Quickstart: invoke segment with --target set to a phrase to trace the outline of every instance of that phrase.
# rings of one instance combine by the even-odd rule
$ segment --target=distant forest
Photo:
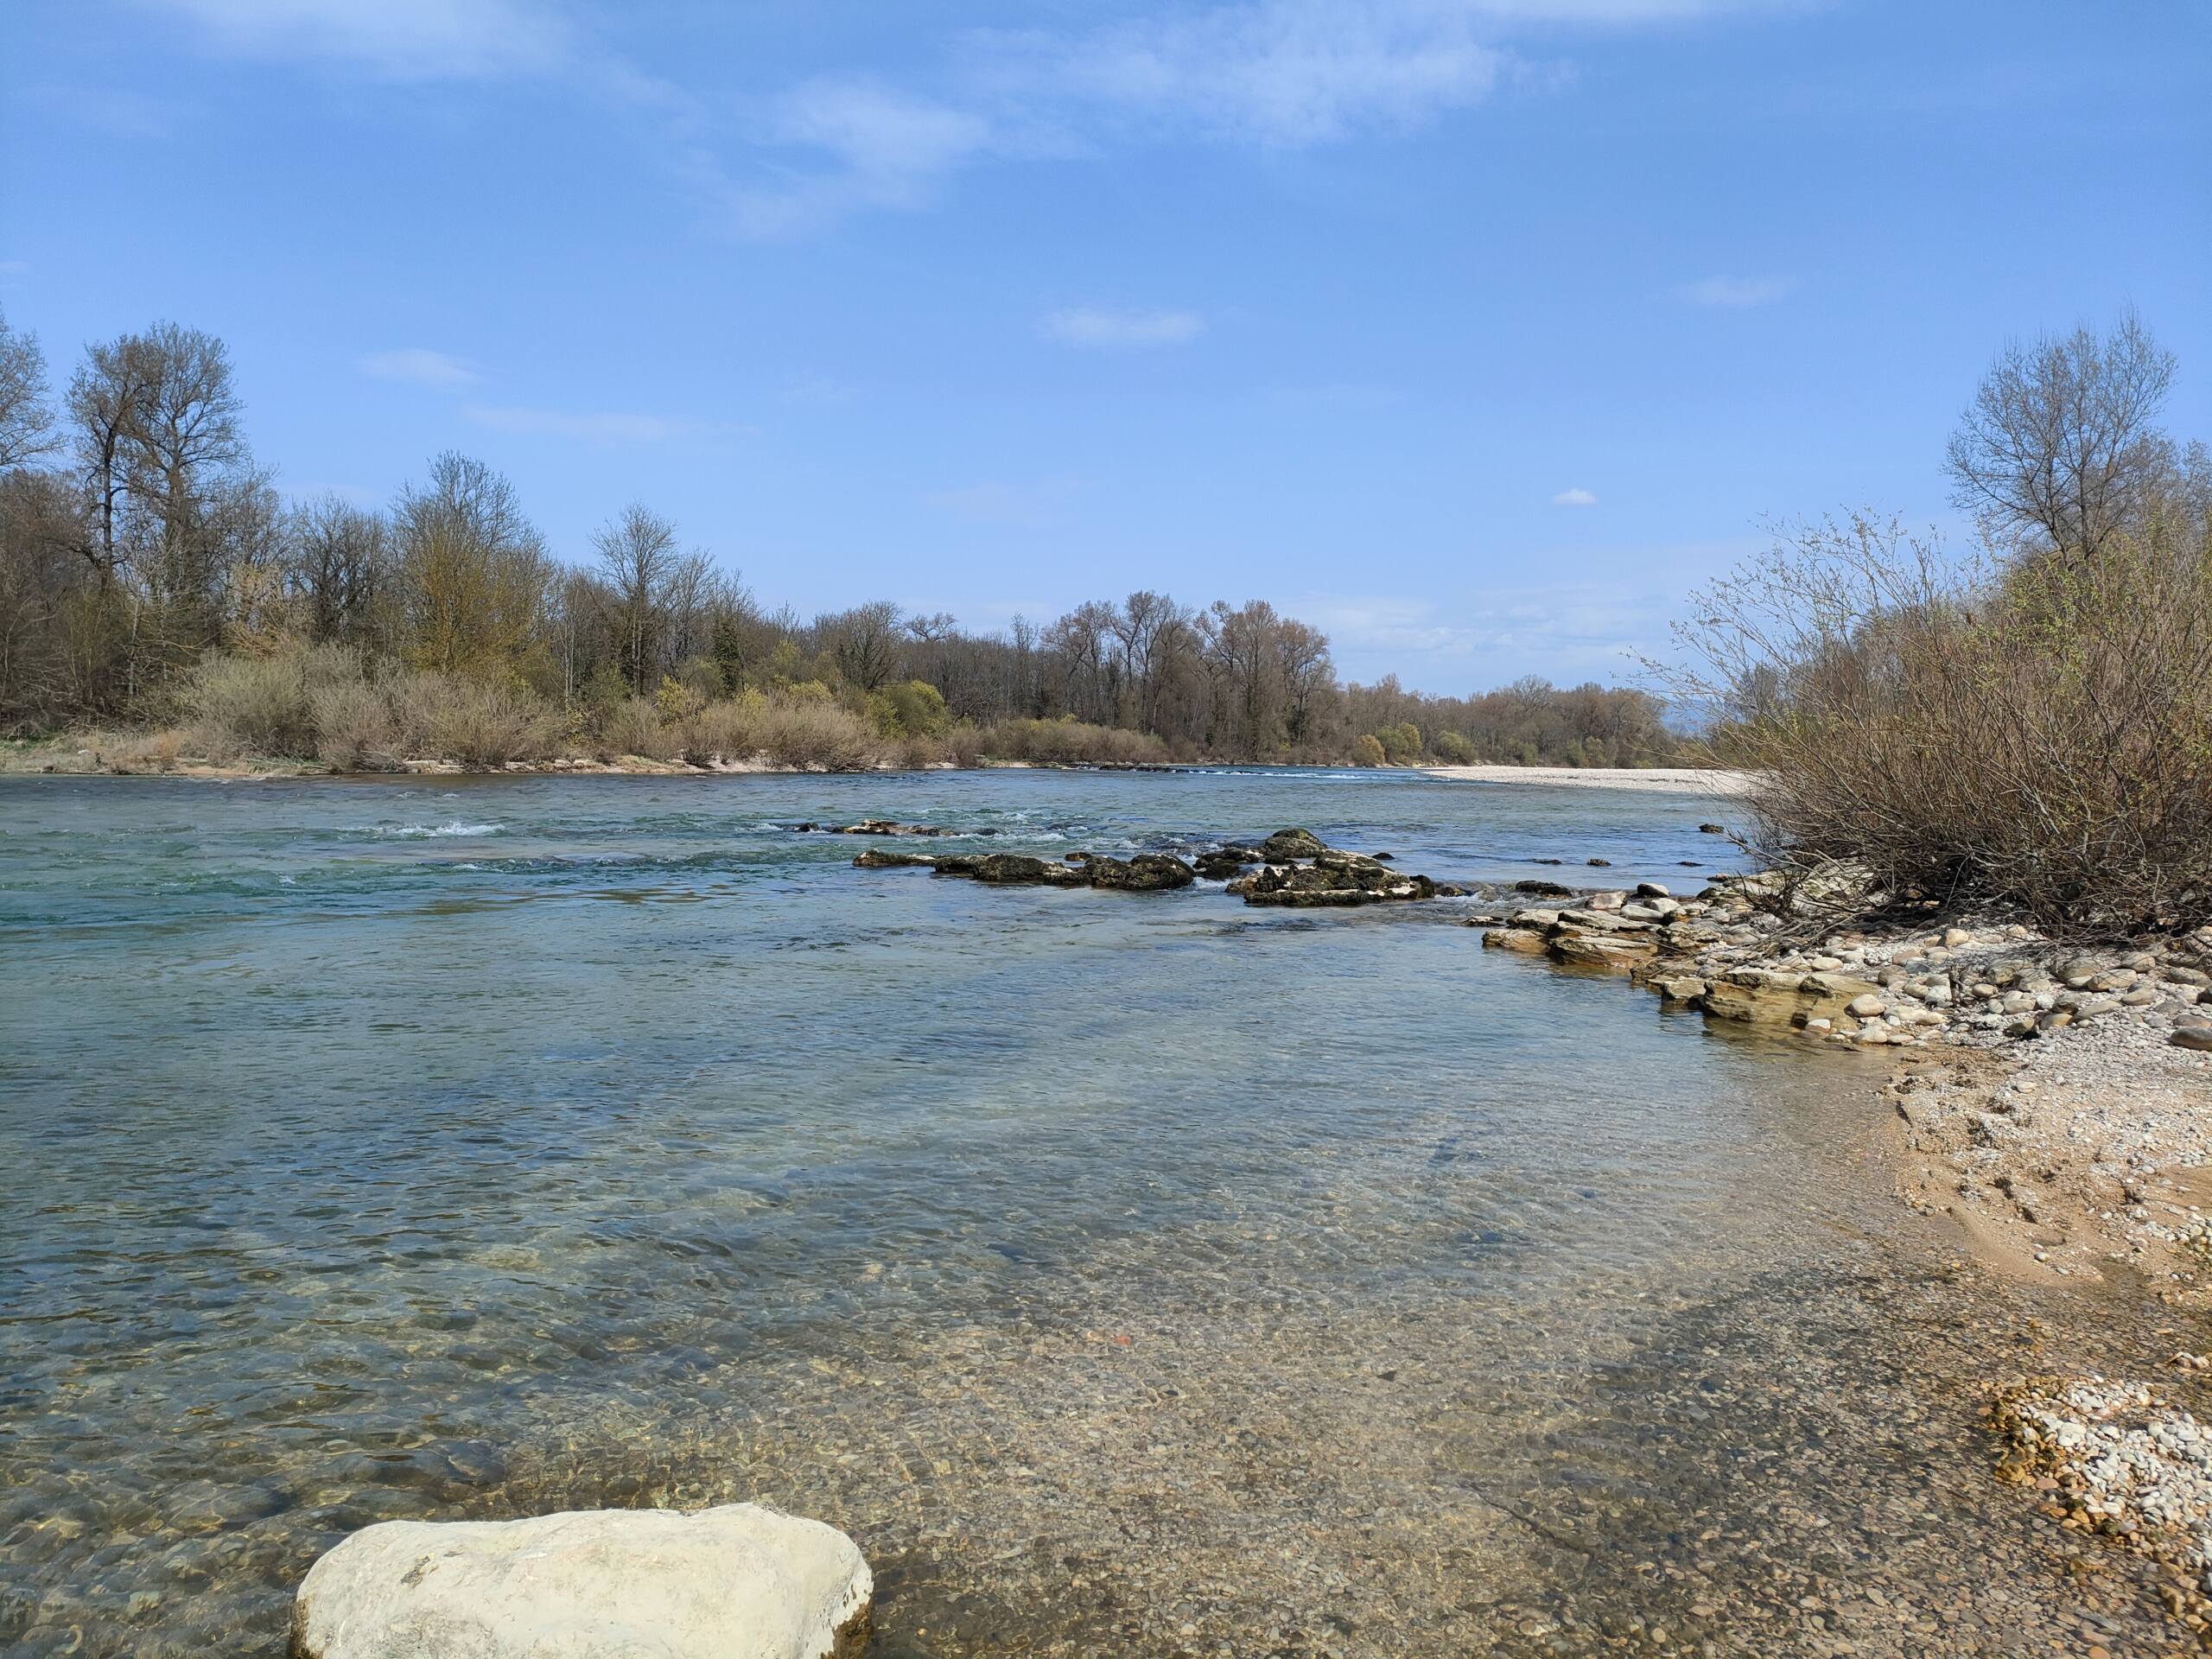
[[[1529,680],[1458,699],[1338,680],[1324,633],[1261,601],[1192,606],[1147,590],[988,634],[877,600],[806,619],[768,606],[649,505],[617,510],[573,562],[550,550],[507,480],[476,459],[444,453],[381,512],[332,495],[288,500],[252,457],[228,352],[212,334],[167,322],[87,346],[64,388],[51,384],[38,340],[0,321],[0,734],[177,724],[211,750],[315,753],[341,765],[427,744],[467,751],[469,718],[511,729],[475,747],[512,757],[550,749],[677,754],[751,740],[761,719],[802,705],[923,757],[932,742],[955,756],[1640,765],[1675,757],[1661,702],[1641,690]]]

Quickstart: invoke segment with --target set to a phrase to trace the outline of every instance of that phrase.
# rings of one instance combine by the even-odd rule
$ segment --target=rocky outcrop
[[[858,1547],[835,1528],[749,1503],[684,1514],[658,1510],[569,1512],[511,1522],[381,1522],[346,1538],[313,1565],[296,1597],[290,1649],[294,1659],[593,1659],[613,1654],[682,1659],[857,1659],[868,1642],[873,1580]]]
[[[1265,855],[1260,849],[1231,842],[1217,849],[1198,854],[1194,860],[1198,874],[1211,880],[1233,880],[1249,867],[1266,861]]]
[[[895,852],[881,849],[872,848],[853,859],[855,868],[935,868],[940,861],[930,855]]]
[[[1287,828],[1273,832],[1261,844],[1260,851],[1264,860],[1270,862],[1284,862],[1313,857],[1329,849],[1309,830],[1300,828]]]
[[[1425,875],[1407,875],[1364,855],[1323,848],[1309,866],[1269,865],[1230,885],[1230,891],[1241,893],[1248,904],[1312,907],[1341,906],[1436,897],[1440,888]]]
[[[1091,887],[1125,891],[1158,891],[1192,886],[1197,873],[1180,859],[1168,855],[1141,854],[1126,861],[1094,854],[1085,860],[1083,868]]]

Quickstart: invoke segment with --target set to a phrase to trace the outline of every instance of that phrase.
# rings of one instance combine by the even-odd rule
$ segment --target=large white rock
[[[855,1542],[830,1526],[748,1503],[685,1514],[665,1510],[583,1510],[502,1522],[380,1522],[345,1539],[312,1567],[296,1597],[292,1636],[295,1659],[819,1659],[855,1656],[866,1642],[873,1588],[871,1573]]]

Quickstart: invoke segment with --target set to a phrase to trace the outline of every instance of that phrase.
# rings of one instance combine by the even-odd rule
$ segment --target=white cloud
[[[653,444],[696,434],[702,429],[691,423],[645,414],[618,412],[566,411],[522,406],[490,406],[470,404],[463,407],[462,416],[476,424],[500,432],[575,440],[602,447]]]
[[[1039,331],[1046,338],[1065,345],[1093,349],[1143,348],[1185,343],[1198,337],[1206,327],[1202,317],[1188,310],[1114,310],[1092,308],[1077,308],[1052,313],[1039,321]]]
[[[416,347],[365,354],[356,360],[360,372],[372,378],[442,390],[454,390],[478,384],[485,378],[478,368],[467,360],[433,350]]]
[[[814,152],[820,160],[810,168],[790,169],[772,186],[734,188],[729,194],[734,224],[741,234],[759,238],[782,237],[814,230],[862,208],[912,209],[927,204],[942,178],[990,146],[992,128],[983,117],[863,80],[820,79],[799,86],[779,100],[770,112],[762,136],[774,147]]]
[[[548,73],[574,60],[576,39],[566,21],[547,7],[522,0],[140,0],[143,3],[198,24],[218,48],[244,56],[269,59],[305,58],[353,63],[398,79],[454,79]]]
[[[1771,303],[1783,297],[1793,286],[1788,279],[1774,277],[1750,277],[1723,275],[1710,277],[1687,285],[1676,291],[1681,298],[1702,306],[1728,308],[1747,308]]]
[[[1471,8],[1430,0],[1261,0],[1192,15],[1171,13],[1127,22],[1081,36],[1005,35],[995,37],[994,79],[1015,95],[1055,97],[1090,105],[1098,115],[1200,130],[1267,145],[1294,146],[1341,139],[1365,128],[1414,125],[1443,111],[1478,102],[1493,90],[1509,54],[1486,40]]]
[[[1560,492],[1551,498],[1552,505],[1558,506],[1577,508],[1592,507],[1598,505],[1598,497],[1586,488],[1573,487]]]

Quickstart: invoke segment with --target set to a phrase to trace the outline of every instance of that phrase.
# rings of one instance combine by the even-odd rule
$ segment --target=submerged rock
[[[682,1659],[856,1659],[868,1643],[873,1579],[857,1546],[833,1527],[749,1503],[684,1514],[659,1510],[569,1512],[511,1522],[386,1522],[353,1534],[314,1564],[296,1597],[291,1640],[294,1659],[592,1659],[614,1654]]]
[[[1512,890],[1517,893],[1538,897],[1571,897],[1573,889],[1554,882],[1541,880],[1524,880],[1512,883]]]
[[[854,858],[853,867],[865,868],[937,868],[942,861],[928,855],[890,851],[887,849],[872,848]]]
[[[937,874],[964,876],[989,884],[1025,884],[1077,887],[1090,885],[1090,878],[1085,870],[1025,855],[995,854],[967,858],[941,859],[936,864]]]
[[[941,836],[953,833],[946,828],[887,820],[869,819],[834,830],[829,833],[860,836]]]
[[[1325,849],[1311,867],[1271,865],[1232,885],[1230,890],[1241,893],[1247,904],[1299,907],[1327,907],[1432,898],[1438,894],[1438,886],[1424,875],[1405,875],[1370,859]]]

